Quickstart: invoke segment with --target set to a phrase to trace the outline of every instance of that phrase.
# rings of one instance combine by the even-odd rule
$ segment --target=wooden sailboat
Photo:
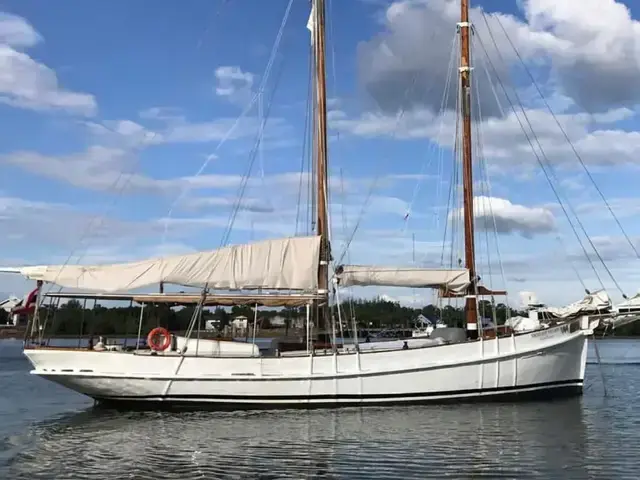
[[[465,266],[457,269],[434,269],[341,265],[330,275],[331,248],[328,241],[327,188],[327,127],[325,81],[325,1],[314,0],[310,19],[315,57],[315,126],[314,133],[317,210],[317,235],[272,240],[186,255],[110,266],[46,266],[15,269],[28,278],[71,288],[105,292],[92,298],[125,298],[141,303],[196,304],[197,308],[188,333],[170,342],[150,340],[151,350],[132,351],[49,348],[26,344],[24,352],[34,367],[33,373],[102,402],[149,407],[160,405],[201,405],[217,408],[332,407],[347,405],[364,405],[541,397],[582,393],[587,355],[587,338],[601,320],[588,302],[560,314],[548,325],[523,332],[489,336],[479,334],[476,298],[481,294],[500,295],[477,283],[475,264],[471,128],[470,29],[468,0],[461,1],[461,20],[458,26],[461,41],[460,82],[461,89],[465,244]],[[322,326],[330,323],[328,312],[330,278],[338,289],[354,285],[372,285],[435,288],[444,296],[466,298],[466,332],[449,329],[446,338],[432,339],[419,338],[402,341],[315,351],[308,342],[305,350],[264,357],[253,343],[226,342],[189,338],[199,314],[205,306],[238,304],[307,306],[307,333],[312,317]],[[109,294],[160,283],[202,287],[201,295],[170,294]],[[277,294],[213,295],[210,290],[272,291]]]

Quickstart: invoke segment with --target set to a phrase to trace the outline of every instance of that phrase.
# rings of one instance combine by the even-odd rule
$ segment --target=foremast
[[[460,75],[460,84],[462,128],[462,151],[463,185],[464,236],[465,250],[465,266],[468,270],[471,281],[467,292],[465,304],[466,326],[468,336],[473,339],[478,338],[476,285],[475,244],[473,198],[473,168],[472,135],[471,100],[471,81],[470,44],[471,24],[469,20],[469,0],[461,0],[461,17],[458,25],[461,46],[459,71]]]

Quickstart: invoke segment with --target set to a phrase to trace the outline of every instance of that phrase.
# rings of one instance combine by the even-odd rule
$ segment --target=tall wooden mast
[[[312,12],[313,28],[313,43],[314,47],[316,99],[314,136],[316,177],[317,182],[316,189],[317,221],[316,225],[317,233],[321,238],[321,244],[320,263],[318,273],[318,290],[325,298],[317,312],[318,328],[327,326],[328,280],[330,253],[328,215],[327,152],[327,123],[326,90],[325,45],[325,0],[313,0]]]
[[[469,0],[461,0],[461,19],[459,25],[461,51],[460,74],[462,118],[462,146],[464,231],[465,239],[465,265],[468,270],[472,281],[467,293],[465,309],[466,315],[467,333],[470,338],[477,338],[478,334],[477,315],[476,281],[474,230],[472,156],[471,99],[471,76],[470,53],[470,43],[471,25],[469,21]]]

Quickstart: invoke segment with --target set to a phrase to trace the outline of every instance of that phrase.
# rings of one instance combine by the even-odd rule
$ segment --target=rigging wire
[[[414,188],[411,201],[409,205],[408,211],[405,217],[405,228],[408,221],[422,184],[422,177],[424,173],[430,166],[433,160],[433,156],[427,151],[426,159],[422,163],[418,179]],[[451,79],[452,75],[447,75],[441,102],[440,112],[444,112],[450,89]],[[456,47],[458,43],[458,35],[455,35],[452,39],[450,48],[449,63],[447,68],[447,72],[451,72],[455,56]],[[444,124],[444,117],[441,115],[439,123],[437,137],[435,138],[440,138]],[[438,149],[438,159],[443,150],[436,142],[431,142],[431,148]]]
[[[444,105],[448,104],[449,96],[451,93],[451,78],[456,78],[456,109],[458,104],[459,99],[458,97],[460,88],[456,71],[454,68],[454,61],[458,58],[456,52],[458,51],[460,38],[457,33],[454,37],[454,43],[453,48],[450,54],[449,70],[453,75],[448,76],[449,84],[447,88],[448,90],[446,93],[447,97],[441,109],[441,116],[445,110],[444,109]],[[442,184],[444,165],[444,148],[439,148],[438,169],[438,180],[436,188],[436,207],[434,210],[434,227],[436,231],[440,228],[440,213],[439,203],[442,193]],[[457,131],[454,131],[454,137],[452,143],[454,147],[457,137]],[[444,123],[444,114],[441,119],[441,127]],[[441,135],[441,131],[438,132],[438,139]],[[446,221],[448,221],[448,216],[449,212],[445,212],[447,213]]]
[[[560,235],[558,233],[555,237],[562,249],[567,260],[568,260],[571,267],[585,291],[589,291],[582,277],[579,272],[575,266],[568,253],[568,251],[563,242]]]
[[[603,286],[602,281],[596,270],[586,249],[582,242],[578,233],[556,188],[552,180],[553,170],[532,127],[518,94],[514,92],[517,101],[524,117],[529,126],[532,131],[532,135],[539,147],[540,155],[536,150],[530,137],[526,130],[506,89],[489,55],[479,34],[476,37],[487,58],[487,60],[492,69],[505,96],[531,148],[533,153],[545,176],[578,241],[598,280]],[[567,201],[568,206],[576,218],[577,223],[585,235],[588,241],[591,245],[600,261],[615,285],[625,298],[626,297],[620,286],[613,276],[584,228],[579,218],[573,210],[569,201]],[[540,156],[541,153],[548,165],[549,170],[548,172]],[[497,51],[499,58],[504,61],[497,47],[494,40],[495,47]],[[493,37],[489,29],[489,34]]]
[[[393,139],[397,136],[400,124],[406,112],[408,95],[412,93],[417,83],[418,73],[415,73],[412,78],[411,84],[404,92],[404,98],[400,108],[396,116],[394,128],[393,132],[391,136]],[[380,176],[379,173],[372,181],[364,203],[363,207],[357,220],[354,229],[347,242],[343,247],[345,250],[349,248],[361,223],[365,211],[369,201],[374,192]],[[372,100],[380,112],[382,110],[380,104],[374,99]],[[345,257],[344,251],[340,256],[340,260],[335,264],[339,265]],[[435,84],[434,80],[425,91],[431,91]],[[432,39],[435,35],[435,32],[432,33]]]
[[[56,286],[56,282],[61,274],[63,269],[70,263],[76,251],[81,248],[84,241],[94,226],[94,220],[99,219],[98,226],[104,218],[115,205],[122,196],[123,192],[128,186],[140,163],[140,159],[139,152],[147,140],[152,140],[158,135],[154,132],[149,136],[132,148],[132,153],[134,160],[131,171],[127,174],[123,171],[119,172],[115,180],[111,185],[108,190],[115,189],[122,179],[126,178],[120,186],[110,203],[107,203],[101,215],[96,215],[91,218],[81,233],[77,244],[71,251],[59,269],[54,279],[49,285],[44,295],[38,295],[42,299],[48,295]],[[85,250],[78,257],[75,263],[78,264],[87,252],[88,246],[84,246]],[[60,293],[65,288],[59,285],[57,293]],[[105,128],[111,129],[105,126]]]
[[[120,171],[114,182],[111,185],[108,190],[115,188],[125,176],[125,180],[121,186],[116,195],[109,204],[107,204],[101,215],[96,215],[91,218],[84,229],[81,233],[77,244],[71,251],[60,268],[56,276],[47,289],[43,296],[38,296],[42,299],[53,290],[62,271],[69,263],[78,249],[82,244],[91,230],[95,219],[103,219],[121,197],[123,192],[128,186],[140,162],[139,152],[147,140],[153,140],[157,134],[153,131],[150,135],[133,148],[133,152],[135,160],[130,172],[126,177],[125,171]],[[231,0],[223,0],[223,4],[215,11],[215,16],[219,16],[224,6],[231,2]],[[86,246],[84,251],[77,259],[75,263],[78,264],[86,255],[88,246]],[[203,38],[207,31],[206,29],[195,48],[199,49],[201,47]],[[166,236],[166,226],[162,242],[164,243]],[[64,287],[58,286],[58,293],[62,291]],[[106,129],[113,130],[108,127],[103,125]],[[43,300],[39,300],[41,304]]]
[[[623,298],[627,298],[621,287],[612,274],[609,268],[597,249],[591,238],[586,231],[582,222],[573,208],[569,199],[567,197],[566,202],[578,225],[582,231],[590,245],[593,249],[600,262],[618,290],[619,290]],[[524,117],[529,126],[533,137],[537,144],[538,148],[548,167],[552,177],[557,181],[558,180],[553,167],[549,161],[534,130],[524,107],[516,90],[514,88],[514,94]],[[499,50],[494,35],[487,22],[488,31],[496,51],[500,60],[504,62],[502,55]],[[556,196],[564,212],[564,207],[559,195]],[[481,36],[477,36],[481,44],[482,44]],[[599,280],[603,289],[605,288],[601,280]],[[555,187],[552,187],[555,194],[556,190]],[[505,93],[510,103],[509,96]],[[550,183],[551,184],[549,177],[547,177]],[[541,166],[543,162],[539,162]],[[585,250],[585,255],[588,255]],[[545,170],[545,176],[547,175]],[[538,159],[540,158],[536,155]]]
[[[568,143],[579,162],[585,172],[621,231],[637,257],[640,258],[640,253],[629,237],[618,218],[613,211],[611,206],[605,197],[577,150],[574,144],[570,139],[566,131],[557,117],[540,88],[534,77],[515,46],[498,16],[493,15],[501,29],[508,42],[514,51],[517,57],[523,65],[525,71],[529,77],[542,100],[555,122],[560,129],[565,139]],[[488,22],[484,11],[481,11],[485,22],[488,27]]]
[[[299,177],[298,194],[298,198],[296,212],[295,235],[299,233],[301,209],[302,203],[302,192],[305,175],[304,170],[311,162],[310,157],[312,157],[310,136],[311,136],[310,126],[312,123],[312,111],[311,107],[313,100],[312,85],[313,83],[312,78],[313,62],[312,45],[309,46],[308,67],[307,98],[306,105],[302,147]],[[309,188],[311,181],[310,176],[307,175],[307,191],[308,197],[305,203],[307,207],[307,229],[309,228],[311,217],[310,207],[311,201]]]
[[[451,178],[450,178],[444,235],[441,254],[441,265],[444,266],[444,255],[446,247],[448,229],[451,228],[450,266],[453,267],[454,263],[454,256],[457,249],[456,245],[458,224],[458,217],[456,195],[459,187],[458,183],[459,175],[459,158],[460,150],[459,146],[460,136],[460,117],[459,113],[460,101],[460,82],[456,82],[457,84],[456,90],[455,117],[455,126],[453,135],[452,166]]]
[[[492,209],[492,199],[487,193],[487,186],[489,182],[489,178],[486,169],[486,163],[483,152],[482,119],[482,108],[480,99],[478,82],[473,75],[471,77],[472,87],[475,91],[475,98],[478,110],[478,126],[476,138],[476,155],[480,169],[480,189],[481,193],[484,198],[482,202],[482,213],[483,223],[482,228],[485,234],[486,247],[487,251],[487,266],[489,281],[485,284],[492,285],[493,273],[491,259],[491,248],[489,238],[489,229],[487,213],[495,220]],[[476,219],[474,215],[474,223],[476,223]]]
[[[229,218],[228,223],[221,239],[220,246],[225,246],[228,242],[238,214],[241,209],[243,199],[253,166],[258,155],[260,145],[262,141],[262,137],[260,132],[264,130],[264,124],[258,131],[254,145],[249,154],[249,161],[245,172],[242,178],[237,198]],[[280,80],[283,69],[281,63],[281,67],[277,73],[274,90],[268,103],[263,122],[265,125],[269,118],[274,96],[280,84]]]
[[[500,246],[496,216],[493,208],[492,195],[492,189],[488,167],[488,163],[484,151],[485,141],[484,132],[484,128],[482,120],[482,108],[480,100],[480,93],[479,80],[476,76],[472,76],[472,81],[475,86],[479,121],[478,122],[477,136],[478,148],[477,149],[481,171],[484,176],[484,183],[481,177],[481,190],[483,190],[488,200],[489,213],[492,221],[493,233],[502,283],[507,294],[505,296],[505,303],[508,310],[509,307],[508,286],[505,274],[500,250]],[[485,228],[488,255],[489,269],[489,277],[492,278],[491,253],[488,231],[489,229]]]
[[[271,51],[264,73],[257,91],[253,94],[249,102],[232,125],[223,136],[214,149],[211,155],[208,156],[193,176],[195,178],[199,177],[208,166],[222,146],[226,143],[238,127],[241,121],[252,109],[270,77],[271,70],[275,61],[276,56],[279,49],[285,27],[287,23],[294,0],[289,0],[287,7],[273,45]],[[185,185],[170,207],[165,222],[165,227],[162,239],[163,244],[165,243],[169,222],[174,210],[177,205],[191,189],[193,182],[185,184]]]

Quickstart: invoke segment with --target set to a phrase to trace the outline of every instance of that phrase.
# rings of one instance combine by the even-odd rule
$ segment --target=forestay
[[[342,265],[335,272],[341,286],[379,286],[425,288],[442,288],[455,292],[462,292],[469,286],[470,280],[469,271],[465,269],[434,269],[407,267],[397,267],[350,265]]]
[[[320,241],[319,235],[268,240],[249,244],[229,246],[216,250],[118,264],[85,266],[79,265],[37,266],[10,268],[0,268],[0,271],[19,273],[27,278],[55,284],[62,287],[102,292],[122,292],[157,284],[161,282],[202,288],[207,283],[212,289],[235,290],[250,290],[255,289],[313,291],[317,290]]]

